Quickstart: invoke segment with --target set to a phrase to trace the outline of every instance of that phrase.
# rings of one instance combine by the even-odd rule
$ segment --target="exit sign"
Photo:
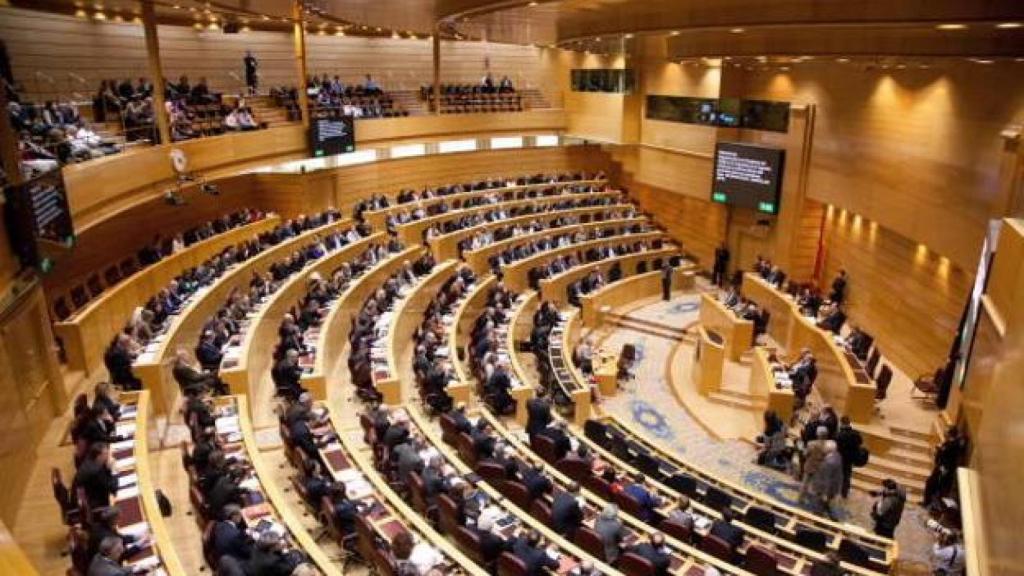
[[[712,198],[713,201],[723,203],[727,202],[727,197],[726,193],[722,192],[714,192]]]

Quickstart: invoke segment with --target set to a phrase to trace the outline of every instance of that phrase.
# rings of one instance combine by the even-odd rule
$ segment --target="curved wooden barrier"
[[[838,413],[845,414],[855,423],[870,423],[873,417],[876,386],[864,370],[851,364],[846,354],[835,342],[833,334],[817,327],[814,319],[802,315],[794,299],[776,289],[757,275],[747,273],[743,275],[742,292],[746,297],[771,313],[767,329],[774,340],[791,353],[804,348],[810,349],[817,360],[818,376],[813,385],[826,401],[834,407]]]
[[[490,275],[484,279],[478,280],[477,284],[455,309],[451,325],[448,331],[447,345],[449,352],[449,356],[456,374],[460,382],[471,383],[472,379],[468,373],[464,362],[459,359],[459,351],[465,349],[461,335],[464,331],[471,329],[476,317],[482,312],[485,307],[490,289],[497,284],[497,276]],[[468,400],[462,400],[468,407],[472,401],[473,395]],[[468,351],[466,355],[468,361]]]
[[[277,215],[270,215],[262,220],[230,230],[189,246],[185,250],[171,255],[148,267],[142,269],[106,291],[66,320],[54,324],[55,334],[62,340],[69,367],[73,370],[83,370],[88,376],[102,366],[105,350],[115,335],[121,331],[137,307],[141,306],[185,270],[199,265],[228,247],[250,239],[277,226],[281,220]]]
[[[424,243],[424,232],[433,225],[468,216],[485,213],[499,208],[509,210],[522,206],[537,205],[552,205],[572,199],[614,198],[624,196],[621,191],[611,190],[610,191],[579,193],[565,193],[533,199],[517,200],[477,206],[460,210],[454,210],[443,214],[439,214],[396,226],[396,233],[399,239],[406,244]],[[434,255],[438,260],[447,259],[441,256],[456,257],[458,252],[454,250],[457,244],[453,239],[458,231],[434,238],[439,251]]]
[[[351,219],[342,219],[322,227],[304,232],[264,251],[226,272],[210,286],[200,290],[178,314],[164,333],[149,344],[136,360],[133,366],[133,372],[143,383],[143,387],[153,392],[154,406],[159,414],[169,414],[178,396],[177,386],[171,374],[173,359],[178,347],[183,346],[191,350],[195,347],[206,319],[223,305],[228,296],[234,289],[246,287],[253,273],[263,273],[273,264],[286,256],[296,248],[303,246],[317,236],[328,234],[352,226]]]
[[[310,277],[316,272],[327,279],[334,270],[362,253],[370,244],[386,241],[386,233],[380,232],[349,244],[323,257],[290,278],[263,303],[256,315],[249,319],[249,326],[237,349],[226,352],[219,375],[228,386],[232,394],[246,394],[251,398],[255,398],[255,386],[269,371],[273,364],[273,353],[279,338],[278,330],[282,316],[305,295]],[[316,400],[326,399],[326,391],[322,388],[313,387],[308,389]]]
[[[352,281],[349,286],[332,305],[322,324],[316,344],[316,352],[312,372],[303,375],[301,381],[303,387],[310,390],[317,389],[326,390],[328,378],[334,375],[339,363],[345,360],[344,352],[348,344],[348,335],[351,331],[353,319],[369,296],[382,284],[385,279],[402,267],[405,261],[411,261],[421,256],[426,250],[420,246],[412,246],[392,255]]]
[[[375,228],[383,228],[389,215],[420,208],[424,209],[445,202],[451,204],[486,195],[499,194],[506,198],[510,195],[537,190],[566,185],[591,186],[602,186],[607,184],[607,179],[587,179],[574,181],[534,184],[504,186],[437,196],[412,202],[398,203],[393,197],[390,202],[396,202],[386,208],[363,211],[364,220]]]
[[[465,250],[462,254],[465,261],[476,271],[482,272],[490,268],[489,259],[507,249],[564,234],[574,234],[578,232],[588,233],[595,230],[602,230],[635,225],[649,222],[645,216],[630,218],[619,218],[608,220],[599,220],[581,224],[551,228],[524,235],[519,235],[504,239],[475,250]],[[521,223],[519,217],[494,223],[489,223],[481,227],[474,227],[467,229],[467,238],[480,231]],[[586,213],[577,209],[573,209],[574,214],[561,213],[557,212],[545,215],[543,219],[549,221],[562,217]],[[521,222],[529,222],[533,219],[525,219]]]
[[[662,271],[656,270],[622,278],[616,282],[611,282],[597,290],[580,297],[582,322],[586,328],[597,328],[602,324],[606,310],[621,313],[623,307],[632,305],[641,300],[661,295],[662,291],[661,281]],[[686,264],[675,267],[671,290],[676,291],[692,289],[695,282],[696,266]]]
[[[670,257],[680,255],[680,249],[676,246],[668,245],[658,249],[652,249],[597,261],[577,266],[554,276],[540,280],[539,285],[539,290],[542,300],[554,302],[558,307],[568,303],[567,289],[572,283],[585,277],[593,271],[597,270],[606,276],[612,267],[617,264],[622,268],[623,277],[635,275],[637,266],[642,262],[646,262],[649,268],[653,267],[653,261],[661,259],[665,265]],[[642,235],[629,235],[606,240],[617,240],[621,243],[623,238],[632,239]],[[615,244],[616,242],[601,241],[605,244]]]
[[[754,328],[752,321],[741,318],[711,294],[702,292],[699,313],[699,322],[705,327],[716,332],[723,338],[725,350],[729,360],[738,361],[743,353],[753,346]]]

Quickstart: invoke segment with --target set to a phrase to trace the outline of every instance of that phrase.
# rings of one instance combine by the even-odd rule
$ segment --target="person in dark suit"
[[[298,363],[299,355],[298,351],[294,349],[288,349],[284,356],[274,367],[272,371],[272,379],[278,394],[294,401],[304,391],[301,386],[301,378],[303,371],[301,367]]]
[[[832,302],[839,304],[845,300],[845,292],[847,285],[847,273],[844,269],[840,269],[838,275],[833,281],[831,287],[831,292],[829,298]]]
[[[242,475],[241,469],[236,466],[228,466],[224,473],[217,475],[209,485],[209,489],[205,495],[210,510],[221,510],[231,503],[242,507],[245,503],[246,490],[240,486]]]
[[[654,567],[656,576],[667,576],[671,563],[669,554],[664,550],[665,546],[665,536],[659,532],[655,532],[650,534],[647,542],[642,542],[633,546],[629,551],[642,557],[650,562]]]
[[[406,422],[396,422],[388,427],[381,440],[388,449],[392,450],[400,444],[408,442],[410,437],[410,431]]]
[[[462,432],[469,433],[472,428],[472,424],[466,416],[465,413],[465,404],[460,403],[448,413],[454,422],[456,430],[461,433]]]
[[[726,244],[724,242],[716,248],[714,256],[714,261],[712,273],[712,282],[720,287],[724,286],[727,273],[728,264],[730,257],[730,253]]]
[[[131,350],[131,336],[121,333],[115,339],[104,355],[104,362],[109,374],[112,383],[124,389],[133,391],[142,389],[142,382],[132,373],[132,364],[136,356]]]
[[[550,403],[545,398],[535,397],[527,400],[527,415],[526,432],[531,437],[543,430],[551,423],[552,419]]]
[[[193,396],[204,390],[212,390],[219,394],[226,394],[227,390],[223,383],[213,374],[199,371],[191,364],[187,350],[178,349],[172,370],[172,374],[184,395]]]
[[[548,438],[554,442],[555,452],[555,461],[559,460],[565,457],[567,453],[571,450],[571,443],[568,436],[565,431],[565,423],[560,421],[553,425],[545,428],[539,434]]]
[[[501,553],[512,550],[512,542],[502,537],[494,531],[494,522],[490,517],[482,516],[477,523],[476,529],[480,544],[480,549],[485,564],[491,564],[497,561]]]
[[[543,463],[538,461],[534,463],[531,467],[523,471],[522,476],[523,483],[529,494],[531,500],[539,498],[551,491],[553,487],[551,480],[546,476]]]
[[[674,270],[673,266],[669,263],[662,268],[661,280],[663,301],[668,301],[671,297],[672,281]]]
[[[289,434],[293,445],[302,450],[310,459],[317,460],[319,457],[319,450],[317,440],[312,431],[310,424],[314,419],[312,412],[305,412],[302,416],[296,418],[289,428]]]
[[[230,504],[223,509],[220,520],[216,522],[212,534],[212,545],[214,556],[219,560],[222,556],[229,555],[241,560],[248,560],[252,553],[253,543],[246,531],[246,525],[239,506],[235,504]]]
[[[653,521],[657,518],[657,514],[656,510],[662,503],[661,498],[652,492],[649,487],[646,479],[643,474],[637,473],[632,476],[632,483],[627,486],[623,489],[624,493],[635,499],[639,504],[641,508],[640,518],[644,521],[649,523]]]
[[[73,485],[84,490],[86,498],[90,508],[109,507],[111,497],[117,494],[118,482],[111,469],[112,461],[110,454],[109,445],[104,442],[96,442],[91,445],[87,453],[87,457],[79,467],[74,478]]]
[[[116,536],[108,536],[102,540],[99,546],[99,553],[94,556],[91,561],[88,568],[87,576],[131,576],[135,573],[133,569],[122,566],[120,559],[124,556],[124,546],[120,537]]]
[[[742,529],[732,524],[733,516],[733,511],[729,508],[722,508],[721,513],[722,517],[714,521],[710,530],[710,534],[718,537],[728,543],[734,552],[743,544],[745,535]]]
[[[525,564],[527,576],[542,576],[546,569],[554,570],[559,566],[559,562],[548,554],[545,550],[540,547],[541,539],[539,532],[531,529],[527,534],[516,539],[512,547],[512,553]]]
[[[116,537],[121,539],[124,549],[123,553],[118,560],[130,557],[141,549],[149,545],[149,539],[145,537],[140,538],[127,534],[121,534],[118,530],[118,523],[120,516],[120,509],[115,505],[105,508],[101,508],[93,511],[93,520],[88,527],[89,531],[88,548],[90,557],[94,556],[99,553],[101,542],[108,537]]]
[[[245,572],[247,576],[290,576],[295,567],[302,561],[284,552],[284,543],[275,532],[267,531],[260,535],[259,539],[250,559],[245,565]]]
[[[470,433],[478,457],[482,459],[488,459],[493,458],[496,439],[493,433],[493,429],[488,422],[481,420],[475,428]]]
[[[568,486],[567,490],[557,494],[553,500],[551,511],[551,526],[554,530],[568,539],[573,541],[577,529],[581,526],[583,519],[583,511],[579,503],[580,495],[580,487],[578,483],[574,482]]]
[[[94,396],[93,407],[101,407],[111,418],[115,420],[119,417],[121,410],[121,406],[114,398],[111,393],[112,389],[110,383],[101,380],[94,388]]]
[[[211,373],[216,373],[219,369],[223,355],[220,347],[216,342],[216,335],[211,329],[204,332],[200,342],[195,351],[198,360],[203,369]]]
[[[486,390],[492,401],[492,408],[499,414],[508,414],[514,407],[515,403],[509,392],[511,385],[511,380],[508,373],[508,367],[504,361],[499,363],[487,381]]]

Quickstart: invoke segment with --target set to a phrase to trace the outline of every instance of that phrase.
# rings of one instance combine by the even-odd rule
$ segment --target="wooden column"
[[[161,143],[168,145],[171,141],[169,123],[169,118],[166,110],[164,92],[165,87],[164,76],[160,59],[157,26],[152,0],[142,0],[142,15],[147,51],[149,75],[153,86],[153,100],[154,114]]]
[[[441,76],[440,72],[441,68],[440,37],[440,28],[435,25],[432,41],[433,71],[433,81],[432,100],[434,104],[434,114],[441,114]]]
[[[6,90],[0,86],[0,111],[4,112],[0,114],[0,161],[9,184],[19,184],[22,179],[20,167],[20,156],[18,148],[18,139],[10,122],[10,115],[6,112],[8,108],[8,102],[6,98]]]
[[[310,124],[310,111],[307,90],[307,73],[306,50],[303,10],[303,0],[293,0],[292,13],[294,36],[294,51],[296,62],[296,68],[298,92],[298,103],[301,113],[303,126],[307,128]]]

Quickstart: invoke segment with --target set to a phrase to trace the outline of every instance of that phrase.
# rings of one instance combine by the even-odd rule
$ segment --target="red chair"
[[[204,525],[202,532],[202,549],[204,558],[207,564],[212,570],[216,571],[218,566],[218,559],[213,544],[213,532],[216,523],[212,521]]]
[[[525,485],[520,482],[512,480],[508,480],[501,482],[498,486],[499,492],[507,498],[516,506],[524,510],[529,510],[531,499],[529,492]]]
[[[614,502],[621,508],[623,512],[638,518],[646,517],[646,512],[641,504],[637,499],[623,491],[613,495]]]
[[[461,525],[459,516],[458,507],[454,500],[446,494],[440,494],[437,499],[438,513],[438,522],[440,532],[447,534],[454,534],[457,527]]]
[[[573,542],[590,555],[603,562],[607,562],[604,543],[600,536],[593,530],[585,526],[580,526],[577,530]]]
[[[508,552],[503,552],[499,557],[497,571],[498,576],[530,576],[526,564],[520,559],[514,555]]]
[[[543,498],[537,498],[531,504],[529,510],[530,515],[549,527],[552,522],[552,512],[551,507]]]
[[[582,484],[584,488],[593,493],[606,500],[612,498],[611,485],[601,477],[594,475],[584,477]]]
[[[659,529],[663,531],[667,535],[686,543],[690,543],[692,539],[693,535],[691,528],[680,523],[669,519],[664,519],[659,525]]]
[[[556,463],[556,468],[565,475],[577,482],[582,483],[584,479],[593,473],[591,467],[584,461],[578,458],[563,458]]]
[[[554,441],[550,438],[546,436],[538,434],[534,434],[530,439],[530,446],[533,451],[544,460],[549,463],[554,464],[558,460],[556,448]]]
[[[478,463],[474,470],[480,477],[490,484],[494,485],[498,484],[506,479],[506,474],[505,467],[496,462],[484,460]]]
[[[727,562],[732,562],[734,553],[730,544],[721,538],[712,534],[709,534],[701,540],[701,549],[709,554]]]
[[[620,557],[618,564],[618,569],[627,576],[655,576],[656,572],[655,566],[647,559],[637,554],[631,552],[627,552]]]
[[[465,464],[471,467],[475,467],[478,459],[476,447],[471,436],[466,433],[460,433],[456,438],[456,448],[459,455]]]
[[[751,545],[746,552],[746,561],[744,565],[746,570],[758,576],[776,576],[778,573],[776,556],[770,550],[758,545]]]
[[[484,565],[484,558],[480,542],[480,538],[477,533],[464,526],[460,526],[455,529],[454,537],[456,544],[460,550],[474,562],[478,565]]]

